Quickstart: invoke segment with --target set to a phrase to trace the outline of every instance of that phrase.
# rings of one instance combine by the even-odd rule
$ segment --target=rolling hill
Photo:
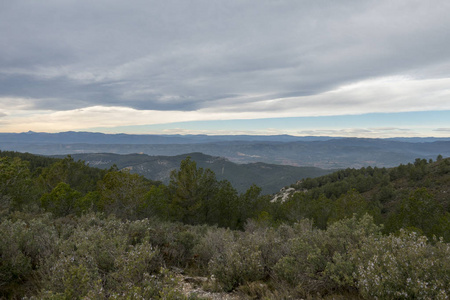
[[[170,178],[170,172],[175,169],[179,168],[180,162],[188,156],[197,163],[198,167],[211,169],[215,173],[218,180],[228,180],[240,192],[244,192],[253,184],[260,186],[263,193],[270,194],[277,192],[282,187],[307,177],[315,177],[331,173],[333,170],[326,170],[314,167],[298,167],[292,166],[261,163],[236,164],[222,157],[216,157],[207,155],[200,153],[193,153],[174,156],[151,156],[143,154],[133,154],[123,155],[107,153],[96,153],[94,154],[73,154],[72,157],[76,160],[82,160],[91,166],[105,169],[109,168],[115,164],[120,169],[128,169],[132,173],[136,173],[144,176],[149,179],[160,181],[164,183],[168,183]]]

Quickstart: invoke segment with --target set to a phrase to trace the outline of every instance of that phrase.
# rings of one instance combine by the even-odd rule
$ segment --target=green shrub
[[[352,254],[358,251],[367,238],[380,234],[381,228],[373,223],[373,219],[368,214],[359,219],[355,214],[352,218],[338,221],[329,226],[326,231],[312,228],[312,224],[306,220],[293,226],[297,235],[286,242],[289,251],[273,267],[274,278],[279,287],[286,285],[291,288],[294,295],[301,297],[305,297],[319,293],[323,295],[330,292],[339,289],[344,291],[356,288],[356,280],[353,275],[357,268],[357,263],[351,260]]]
[[[103,219],[98,216],[91,214],[78,218],[78,225],[71,230],[66,239],[59,242],[59,251],[46,259],[39,272],[42,279],[42,288],[38,298],[49,299],[128,299],[182,299],[186,298],[175,289],[177,283],[169,272],[161,269],[164,264],[160,251],[151,244],[148,233],[152,226],[151,221],[146,220],[131,222],[125,222],[113,217]],[[190,236],[184,236],[182,243],[188,244],[185,240]]]
[[[272,270],[275,265],[280,259],[288,254],[289,250],[287,241],[295,235],[291,227],[286,225],[282,225],[278,228],[274,228],[266,226],[253,226],[252,222],[248,222],[246,226],[246,230],[242,237],[246,245],[252,245],[260,251],[261,255],[261,259],[264,271],[264,277],[268,277],[272,276]]]
[[[210,227],[203,236],[194,247],[193,250],[194,255],[196,264],[200,270],[204,272],[204,275],[206,275],[208,270],[208,265],[210,261],[213,257],[219,253],[223,253],[228,245],[234,243],[234,235],[232,231],[227,229],[212,227]]]
[[[448,299],[450,288],[450,245],[439,241],[434,244],[428,243],[427,238],[416,233],[402,230],[398,236],[392,234],[388,236],[378,237],[370,239],[362,246],[360,253],[355,254],[358,265],[356,275],[360,292],[363,296],[384,299]]]
[[[112,282],[112,289],[119,291],[126,289],[126,286],[131,284],[136,286],[143,282],[146,277],[158,272],[162,264],[162,262],[158,250],[153,248],[148,242],[144,242],[144,243],[133,246],[128,251],[123,253],[115,259],[115,271],[111,274]]]
[[[276,281],[281,281],[281,283],[286,283],[292,288],[297,295],[303,297],[325,291],[328,284],[327,279],[323,274],[327,263],[327,257],[321,248],[314,242],[309,241],[303,238],[297,238],[290,241],[291,251],[288,255],[280,259],[274,267],[274,273]]]
[[[264,275],[263,260],[262,262],[261,251],[256,246],[245,244],[242,239],[239,239],[234,242],[225,244],[224,250],[221,252],[216,252],[210,261],[208,266],[210,274],[213,275],[224,291],[230,291],[239,286],[247,282],[255,281],[263,279]]]
[[[49,224],[49,220],[47,215],[26,221],[21,219],[11,220],[3,220],[0,225],[0,298],[4,297],[11,298],[18,297],[24,293],[27,289],[34,290],[36,282],[34,274],[43,259],[52,254],[57,243],[56,233],[53,227]],[[24,215],[20,217],[29,217]]]
[[[128,238],[126,234],[126,224],[116,219],[111,218],[104,221],[101,226],[93,226],[87,227],[81,226],[76,229],[69,240],[67,240],[63,246],[64,250],[69,251],[73,248],[78,256],[91,256],[99,270],[104,273],[109,272],[114,268],[115,259],[126,250]]]
[[[52,212],[56,216],[63,216],[75,213],[79,215],[83,210],[83,206],[80,201],[82,194],[79,192],[71,188],[67,183],[61,182],[49,193],[45,193],[41,198],[41,203],[42,207],[46,209],[46,211]]]
[[[47,257],[40,267],[39,272],[42,279],[42,297],[58,297],[62,295],[68,299],[73,299],[84,297],[92,291],[100,289],[104,286],[107,275],[114,270],[116,258],[120,256],[127,248],[126,224],[114,218],[102,219],[94,215],[88,215],[78,219],[78,224],[70,231],[66,233],[68,238],[60,241],[58,247],[58,251],[53,256]]]
[[[367,214],[360,218],[356,215],[351,218],[339,221],[330,225],[326,232],[327,239],[325,246],[329,254],[326,268],[324,273],[340,288],[347,289],[356,287],[356,280],[354,274],[357,266],[355,262],[351,259],[353,255],[359,251],[362,246],[366,243],[368,239],[376,236],[380,236],[382,227],[375,224],[372,217]]]

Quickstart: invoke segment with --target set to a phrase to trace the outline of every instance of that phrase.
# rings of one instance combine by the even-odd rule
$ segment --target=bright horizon
[[[254,0],[213,2],[201,0],[168,2],[135,0],[130,2],[111,0],[86,1],[80,0],[35,2],[18,0],[2,3],[0,12],[0,132],[51,132],[80,131],[139,134],[275,135],[364,137],[371,138],[400,137],[450,137],[450,7],[450,1],[440,0],[431,2],[390,0],[355,2],[286,1],[264,2]]]

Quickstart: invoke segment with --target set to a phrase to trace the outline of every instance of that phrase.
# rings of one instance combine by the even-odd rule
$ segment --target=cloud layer
[[[27,129],[51,131],[54,127],[65,126],[73,130],[80,128],[134,125],[196,120],[333,115],[426,110],[450,110],[450,17],[450,2],[445,0],[429,2],[392,0],[374,1],[211,1],[207,0],[179,1],[56,0],[40,1],[2,1],[0,8],[0,101],[1,131],[21,131],[28,124]]]

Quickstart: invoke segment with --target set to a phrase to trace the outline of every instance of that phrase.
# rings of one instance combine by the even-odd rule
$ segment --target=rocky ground
[[[186,276],[179,274],[177,278],[180,284],[180,289],[185,296],[195,295],[200,298],[206,299],[217,300],[233,300],[246,299],[245,295],[240,295],[236,293],[214,292],[204,290],[204,286],[207,282],[209,278],[203,277],[196,277]]]

